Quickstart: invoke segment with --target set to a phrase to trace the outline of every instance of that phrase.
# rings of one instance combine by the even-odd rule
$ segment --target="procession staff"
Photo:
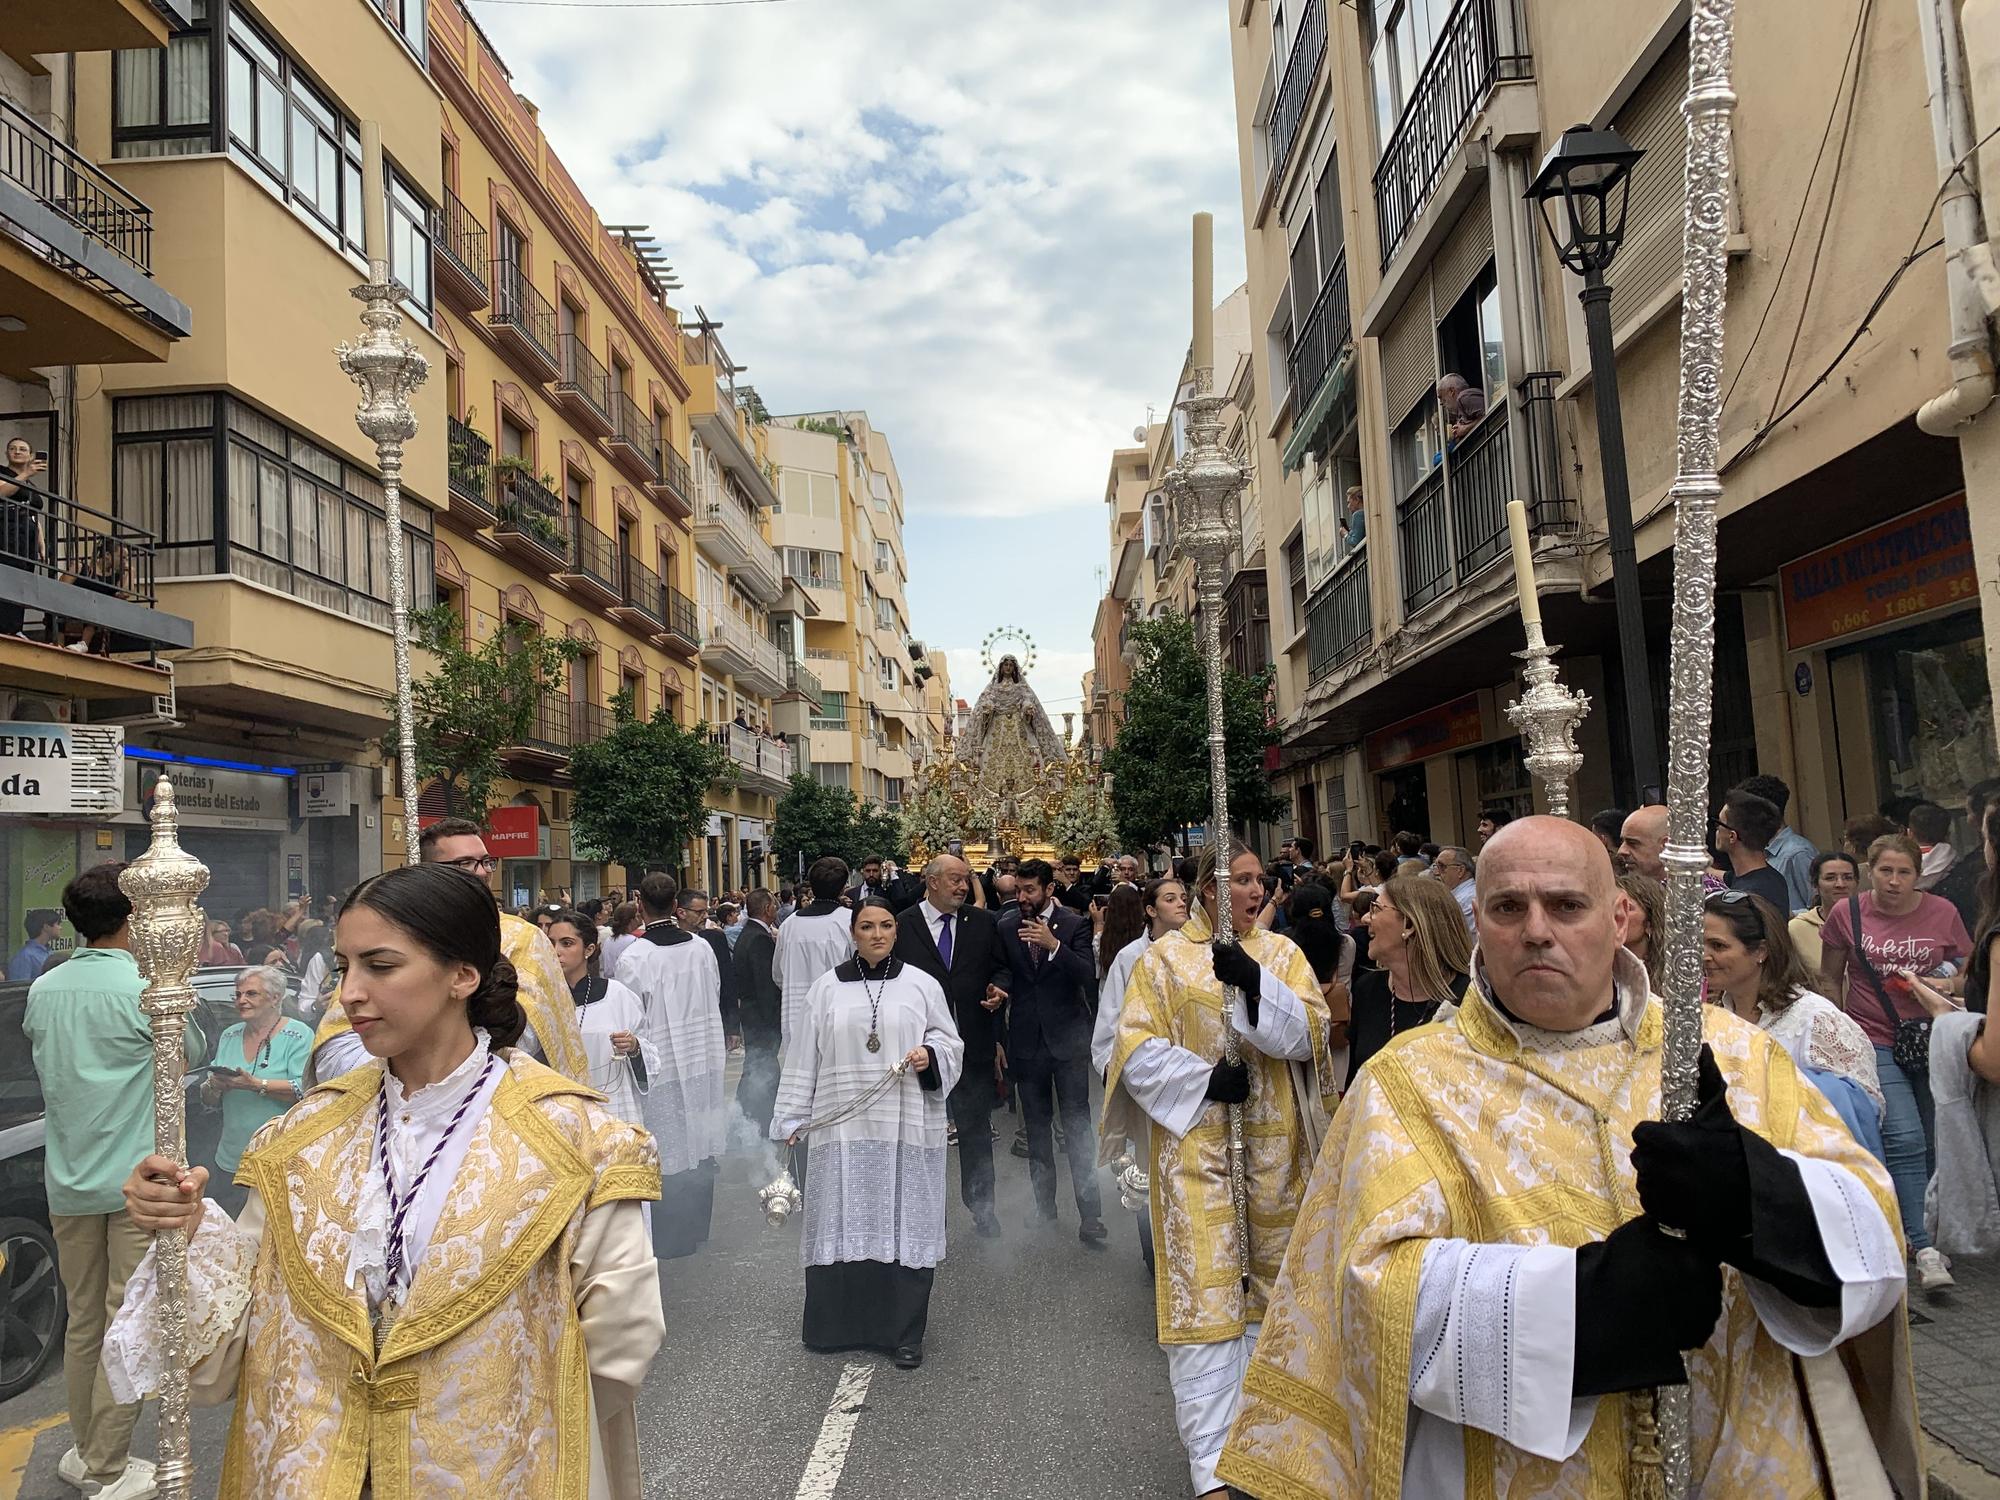
[[[1623,903],[1602,845],[1583,825],[1533,816],[1504,826],[1480,854],[1474,984],[1454,1022],[1402,1033],[1358,1075],[1319,1154],[1218,1475],[1251,1497],[1533,1494],[1612,1500],[1646,1493],[1653,1387],[1694,1383],[1692,1467],[1704,1496],[1870,1494],[1922,1492],[1902,1302],[1906,1290],[1890,1180],[1771,1037],[1718,1006],[1703,1006],[1702,1105],[1689,1123],[1658,1124],[1664,1016],[1640,963],[1618,945]]]
[[[149,1155],[125,1182],[127,1210],[143,1230],[187,1229],[191,1303],[209,1314],[190,1323],[193,1399],[236,1402],[219,1485],[224,1500],[322,1500],[322,1496],[479,1494],[588,1495],[593,1500],[638,1500],[640,1480],[633,1400],[664,1332],[658,1277],[640,1207],[659,1192],[657,1157],[645,1133],[617,1119],[591,1091],[535,1061],[516,1045],[525,1024],[489,890],[477,878],[432,864],[394,868],[359,885],[342,907],[336,932],[353,1026],[371,1060],[325,1083],[255,1136],[238,1176],[250,1193],[238,1219],[201,1199],[207,1172]],[[165,1352],[154,1334],[157,1288],[148,1251],[104,1340],[107,1377],[132,1400],[158,1388]]]
[[[676,885],[671,875],[655,871],[641,881],[639,896],[646,923],[641,937],[622,957],[618,978],[640,998],[659,1070],[643,1104],[646,1121],[655,1136],[664,1177],[660,1208],[653,1218],[655,1251],[663,1261],[692,1255],[709,1237],[716,1175],[726,1140],[727,1108],[725,1096],[726,1045],[719,1010],[720,976],[713,950],[675,922]]]
[[[894,906],[881,897],[864,897],[850,917],[857,953],[815,982],[786,1060],[770,1134],[796,1144],[809,1121],[836,1121],[813,1131],[800,1251],[805,1269],[804,1344],[818,1350],[869,1348],[890,1352],[901,1369],[920,1366],[934,1269],[945,1253],[946,1098],[957,1080],[964,1052],[942,988],[932,976],[894,956],[898,927]],[[863,1106],[860,1101],[900,1061],[909,1070]]]
[[[1185,924],[1154,939],[1126,986],[1106,1084],[1103,1135],[1134,1140],[1150,1179],[1150,1206],[1155,1238],[1157,1337],[1165,1348],[1194,1494],[1220,1494],[1215,1467],[1272,1288],[1291,1236],[1295,1209],[1311,1168],[1319,1120],[1337,1097],[1326,1006],[1311,966],[1295,944],[1255,923],[1265,898],[1259,856],[1231,840],[1227,880],[1236,944],[1216,943],[1218,846],[1205,849],[1195,875],[1198,908]],[[1228,1162],[1226,1107],[1241,1104],[1245,1113],[1248,1256],[1239,1245]],[[1240,990],[1232,1016],[1242,1049],[1240,1062],[1224,1059],[1225,985]],[[1247,1262],[1248,1278],[1232,1273]]]
[[[552,945],[537,925],[501,911],[499,918],[502,951],[517,975],[518,997],[528,1023],[521,1043],[527,1051],[575,1082],[589,1084],[589,1068],[572,1000]],[[420,861],[453,867],[484,881],[496,866],[477,824],[461,818],[445,818],[424,827],[419,838]],[[370,1054],[350,1028],[337,986],[317,1027],[308,1081],[326,1081],[365,1062]]]

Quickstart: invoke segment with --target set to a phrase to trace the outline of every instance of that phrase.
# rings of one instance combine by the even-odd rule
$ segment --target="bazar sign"
[[[1364,743],[1366,762],[1373,771],[1388,770],[1444,752],[1481,744],[1486,736],[1477,692],[1400,721],[1368,736]]]
[[[1781,588],[1788,647],[1793,651],[1977,596],[1974,557],[1965,497],[1959,495],[1861,533],[1782,567]]]
[[[74,749],[69,726],[27,722],[0,722],[0,813],[66,813],[72,810],[72,762]]]

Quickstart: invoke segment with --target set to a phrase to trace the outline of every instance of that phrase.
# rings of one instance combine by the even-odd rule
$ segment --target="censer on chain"
[[[768,1227],[782,1227],[803,1205],[803,1194],[789,1160],[772,1182],[757,1190],[757,1200]],[[807,1122],[794,1130],[790,1143],[794,1144],[809,1133],[843,1122],[869,1106],[908,1071],[908,1058],[899,1058],[874,1085],[857,1097],[824,1116]]]

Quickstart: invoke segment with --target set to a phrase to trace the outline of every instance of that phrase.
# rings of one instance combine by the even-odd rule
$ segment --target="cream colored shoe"
[[[95,1500],[151,1500],[157,1493],[154,1462],[138,1459],[130,1459],[124,1472],[117,1480],[86,1489],[85,1493]]]
[[[86,1468],[78,1450],[73,1445],[60,1459],[57,1466],[58,1477],[65,1483],[78,1490],[87,1492],[89,1483]]]

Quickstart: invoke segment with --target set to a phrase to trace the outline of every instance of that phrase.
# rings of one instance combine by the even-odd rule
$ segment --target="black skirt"
[[[709,1237],[718,1164],[712,1157],[688,1171],[663,1178],[661,1199],[652,1210],[653,1238],[656,1258],[663,1260],[683,1258],[694,1254]]]
[[[893,1353],[901,1347],[922,1348],[935,1268],[914,1268],[874,1261],[854,1261],[805,1268],[806,1293],[802,1337],[806,1347],[823,1352],[864,1349]]]

